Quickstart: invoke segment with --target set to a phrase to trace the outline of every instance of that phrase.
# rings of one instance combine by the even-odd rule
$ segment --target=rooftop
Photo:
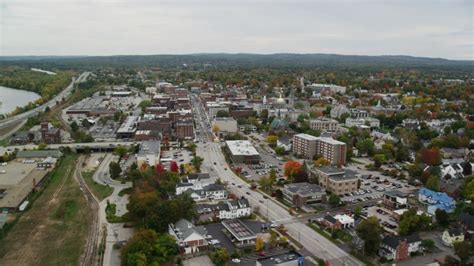
[[[139,116],[128,116],[125,120],[121,125],[117,131],[117,133],[132,133],[136,131],[136,124],[139,119]]]
[[[138,154],[140,155],[151,154],[160,154],[160,141],[156,140],[154,141],[145,141],[141,142],[140,149]]]
[[[249,239],[253,239],[256,238],[256,233],[255,233],[245,224],[242,221],[238,219],[235,219],[231,220],[225,220],[221,222],[224,227],[238,240],[241,241]]]
[[[306,182],[301,182],[303,183],[298,183],[288,184],[284,186],[284,188],[294,194],[298,194],[302,196],[309,196],[316,193],[325,193],[323,189],[320,186]]]
[[[241,155],[248,156],[259,155],[258,151],[255,148],[251,143],[250,141],[246,140],[235,140],[233,141],[226,141],[226,144],[233,156],[234,155]]]
[[[294,136],[300,138],[311,141],[315,141],[318,140],[318,137],[317,137],[307,134],[301,133],[303,134],[298,134]]]

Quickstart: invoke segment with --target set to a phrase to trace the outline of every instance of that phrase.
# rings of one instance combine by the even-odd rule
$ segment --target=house
[[[440,167],[441,173],[441,177],[444,178],[463,178],[464,176],[463,171],[464,173],[464,169],[462,165],[457,163],[453,163],[451,164],[445,164]]]
[[[447,246],[453,246],[455,242],[460,242],[464,241],[464,234],[461,230],[454,228],[452,229],[446,230],[443,232],[442,239],[443,244]]]
[[[342,225],[339,220],[335,219],[334,217],[330,215],[325,215],[319,222],[328,228],[333,229],[338,229],[338,230],[342,229]]]
[[[292,149],[292,137],[291,139],[288,135],[284,135],[278,139],[277,142],[277,147],[282,147],[285,151],[286,152],[290,152]]]
[[[464,231],[470,234],[474,234],[474,216],[464,212],[460,214],[458,218],[458,221]]]
[[[191,189],[194,190],[200,190],[204,187],[206,186],[214,183],[214,180],[210,178],[209,174],[207,173],[200,173],[196,174],[190,174],[183,178],[182,181],[176,184],[176,195],[182,194],[184,192]]]
[[[207,231],[204,227],[200,226],[196,226],[184,218],[173,224],[169,224],[169,234],[175,238],[181,252],[185,254],[190,254],[198,252],[202,250],[207,250],[208,245],[208,241],[206,239]]]
[[[251,208],[248,200],[244,197],[241,198],[241,199],[224,202],[219,204],[217,210],[218,208],[218,218],[222,220],[225,219],[234,219],[244,217],[251,215]]]
[[[430,190],[426,188],[421,188],[418,192],[418,200],[424,204],[428,205],[427,212],[432,215],[435,215],[436,210],[439,209],[446,211],[448,214],[454,211],[456,203],[454,199],[443,192],[437,192]]]
[[[227,199],[228,195],[227,191],[223,185],[214,184],[210,184],[205,186],[200,189],[188,189],[183,192],[185,193],[189,193],[191,198],[195,201],[216,200],[222,200]]]
[[[418,235],[414,234],[407,236],[388,236],[384,237],[381,243],[379,251],[379,256],[384,257],[388,260],[392,260],[396,262],[404,260],[410,257],[410,253],[418,252],[422,251],[421,240]]]
[[[293,205],[297,207],[301,207],[307,205],[312,205],[319,202],[325,197],[325,193],[324,189],[317,185],[306,182],[298,183],[288,184],[284,185],[283,194],[284,200],[288,203]]]

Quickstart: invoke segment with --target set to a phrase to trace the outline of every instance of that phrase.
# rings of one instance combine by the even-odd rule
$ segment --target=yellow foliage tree
[[[315,166],[319,167],[322,166],[328,165],[331,163],[328,160],[322,157],[314,161]]]
[[[263,237],[258,236],[256,239],[256,240],[255,244],[257,253],[258,251],[262,251],[264,247],[264,242],[262,238]]]

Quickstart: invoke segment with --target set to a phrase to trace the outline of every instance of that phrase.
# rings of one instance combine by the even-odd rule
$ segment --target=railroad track
[[[87,202],[91,209],[93,215],[91,229],[88,235],[84,252],[80,259],[80,265],[87,266],[98,265],[98,249],[100,229],[99,226],[99,219],[98,215],[99,211],[99,201],[93,194],[85,182],[82,176],[81,170],[83,161],[84,161],[83,157],[79,157],[77,161],[76,167],[74,175],[80,186],[86,198]]]

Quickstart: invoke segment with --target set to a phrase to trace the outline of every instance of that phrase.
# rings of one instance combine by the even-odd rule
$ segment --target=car
[[[235,183],[230,183],[233,185],[235,185]]]
[[[224,168],[225,171],[227,171],[227,168]]]
[[[264,199],[268,199],[268,197],[264,195],[263,196]]]
[[[217,165],[217,163],[215,162],[212,163],[215,165]]]
[[[259,202],[263,204],[265,202],[263,200],[259,200]]]
[[[232,261],[234,263],[240,263],[241,261],[241,260],[237,258],[233,258]]]
[[[240,185],[238,185],[238,188],[242,188],[242,186]]]
[[[246,192],[247,195],[250,195],[250,192]]]

